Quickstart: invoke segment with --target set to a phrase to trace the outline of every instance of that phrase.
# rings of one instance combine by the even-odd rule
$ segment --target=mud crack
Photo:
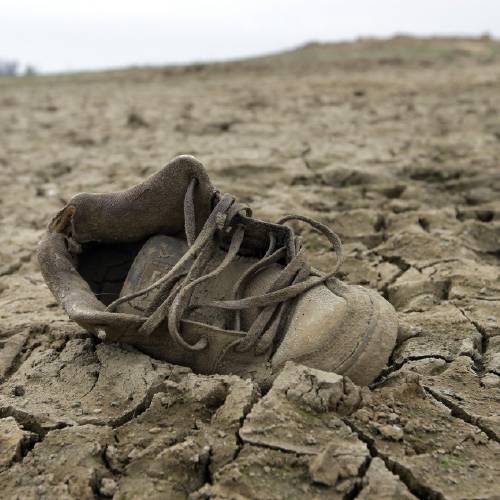
[[[425,391],[439,402],[445,405],[450,410],[453,417],[458,418],[469,424],[473,425],[486,434],[489,438],[498,443],[500,443],[499,437],[490,429],[481,423],[481,418],[470,414],[461,407],[448,398],[436,391],[431,387],[424,384]]]
[[[382,459],[388,469],[396,475],[406,486],[413,495],[422,500],[444,500],[443,495],[420,483],[416,479],[409,469],[406,468],[399,463],[393,460],[388,456],[378,451],[372,439],[355,426],[355,425],[349,418],[345,417],[342,420],[358,437],[362,441],[366,444],[370,453],[372,459],[376,457]]]

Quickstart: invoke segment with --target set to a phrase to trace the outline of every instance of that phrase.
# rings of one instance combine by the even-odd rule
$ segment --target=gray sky
[[[138,64],[186,63],[196,61],[220,60],[277,51],[312,41],[350,40],[362,36],[389,36],[399,33],[422,35],[479,35],[485,32],[500,38],[500,0],[134,0],[0,0],[0,58],[16,59],[24,64],[29,63],[46,72],[117,67]]]

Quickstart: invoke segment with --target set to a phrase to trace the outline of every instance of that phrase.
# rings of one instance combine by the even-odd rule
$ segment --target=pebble
[[[99,489],[100,494],[106,497],[113,497],[117,490],[118,486],[116,482],[113,479],[109,478],[103,478],[101,481],[101,485]]]
[[[402,429],[399,426],[395,425],[383,425],[378,427],[379,432],[386,438],[391,440],[398,441],[403,439],[404,433]]]
[[[130,453],[129,453],[127,457],[132,460],[136,458],[140,455],[141,451],[139,449],[135,448],[133,449],[132,449]]]
[[[19,396],[23,396],[25,394],[25,390],[23,386],[21,385],[16,385],[13,389],[12,391],[13,395],[19,397]]]
[[[399,415],[396,413],[392,412],[387,415],[389,423],[398,423],[400,419]]]
[[[317,439],[315,438],[311,435],[307,435],[305,438],[305,443],[311,445],[317,444]]]

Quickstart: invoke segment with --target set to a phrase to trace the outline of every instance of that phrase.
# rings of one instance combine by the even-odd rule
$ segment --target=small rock
[[[350,480],[342,480],[337,483],[335,487],[335,490],[342,493],[346,492],[350,489],[352,485],[352,481]]]
[[[339,486],[343,489],[340,483],[347,479],[351,481],[358,476],[359,470],[365,462],[369,454],[366,444],[359,441],[353,441],[351,442],[339,439],[338,441],[333,441],[326,446],[323,451],[314,457],[310,463],[309,468],[309,473],[311,478],[314,482],[330,486]]]
[[[331,372],[327,372],[288,362],[279,377],[275,380],[274,388],[279,391],[283,391],[288,399],[305,405],[316,411],[323,412],[334,411],[342,415],[348,415],[360,408],[363,399],[361,389],[347,378]]]
[[[311,435],[307,435],[305,438],[305,442],[308,444],[317,444],[317,440],[312,436]]]
[[[487,388],[491,388],[500,387],[500,377],[497,375],[493,373],[487,373],[481,380],[482,385]]]
[[[127,126],[131,128],[137,129],[138,128],[145,128],[149,127],[149,123],[139,114],[136,112],[130,112],[127,117]]]
[[[388,421],[391,423],[399,423],[400,419],[399,415],[396,413],[392,412],[387,415]]]
[[[22,449],[26,444],[34,439],[34,435],[32,433],[25,431],[21,428],[13,417],[8,417],[0,419],[0,471],[9,466],[14,461],[21,458]]]
[[[113,471],[114,470],[121,470],[122,466],[120,454],[116,447],[112,445],[108,445],[105,451],[105,455],[107,462]]]
[[[141,452],[139,449],[135,448],[131,450],[127,457],[128,458],[132,460],[140,456]]]
[[[377,427],[381,435],[390,440],[399,441],[403,439],[404,433],[400,426],[394,425],[382,425]]]
[[[21,385],[15,385],[12,392],[14,396],[22,396],[25,394],[25,390],[23,386]]]
[[[99,489],[100,494],[104,496],[105,497],[113,497],[117,489],[117,484],[113,479],[109,478],[103,478],[101,481],[101,485]]]
[[[416,497],[411,494],[405,484],[400,481],[398,477],[391,473],[380,458],[373,458],[366,473],[364,480],[365,484],[358,497],[361,500],[366,500],[382,498],[404,500],[416,500]]]

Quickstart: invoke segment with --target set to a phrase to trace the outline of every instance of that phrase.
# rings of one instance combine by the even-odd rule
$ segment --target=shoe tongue
[[[169,236],[159,235],[151,238],[145,243],[132,264],[119,296],[123,296],[136,292],[149,286],[168,272],[186,252],[188,247],[184,239]],[[258,260],[252,257],[237,256],[218,276],[201,283],[196,287],[191,300],[193,303],[211,300],[224,300],[231,299],[231,292],[236,282],[245,271]],[[216,308],[199,308],[186,313],[185,318],[224,329],[233,329],[235,312]],[[243,292],[243,297],[265,293],[282,268],[279,264],[274,264],[255,275]],[[150,308],[153,302],[157,299],[158,288],[142,296],[121,304],[117,308],[118,312],[144,315]],[[258,313],[258,309],[249,309],[241,311],[241,327],[245,332],[255,319]],[[210,272],[221,262],[225,255],[223,250],[217,249],[203,274]]]
[[[120,297],[134,293],[149,286],[160,278],[172,268],[187,250],[186,240],[162,235],[158,235],[148,239],[137,255],[131,266],[120,293]],[[158,290],[153,290],[132,300],[121,304],[116,308],[117,312],[144,315],[151,305],[157,296]]]
[[[271,233],[275,236],[275,248],[283,247],[287,246],[291,236],[290,228],[284,225],[279,225],[266,222],[239,214],[236,214],[231,222],[231,227],[243,226],[245,231],[245,237],[240,252],[243,255],[257,258],[261,258],[266,251],[269,245]],[[228,248],[231,241],[232,231],[220,230],[216,233],[223,247]]]

